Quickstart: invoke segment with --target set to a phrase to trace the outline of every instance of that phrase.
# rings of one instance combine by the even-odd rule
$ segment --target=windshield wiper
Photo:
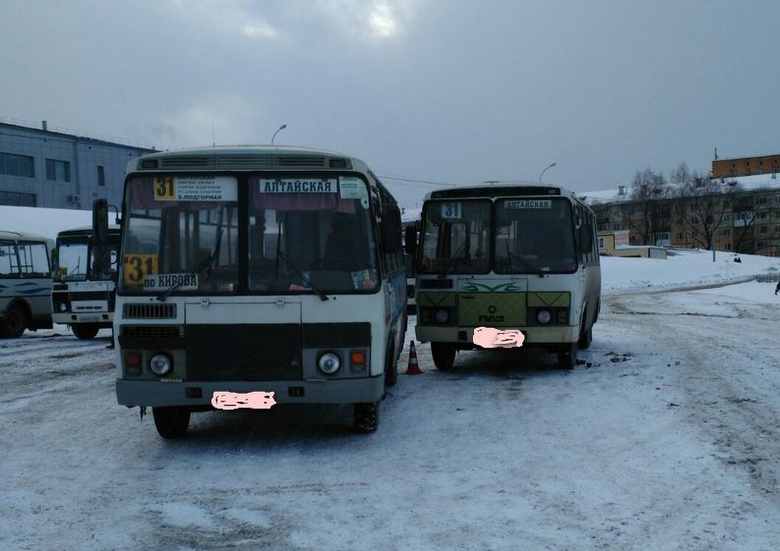
[[[277,249],[277,260],[280,259],[300,277],[305,286],[310,288],[319,296],[321,300],[326,301],[330,299],[324,292],[313,285],[309,277],[299,268],[288,259],[281,249]]]
[[[539,276],[541,278],[545,277],[545,275],[541,269],[533,265],[524,259],[520,257],[513,257],[510,252],[508,241],[505,241],[507,257],[509,264],[510,271],[512,271],[513,260],[518,260],[523,266]]]

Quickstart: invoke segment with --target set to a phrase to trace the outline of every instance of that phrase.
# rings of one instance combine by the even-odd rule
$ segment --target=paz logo
[[[481,291],[486,292],[515,292],[522,291],[522,289],[516,286],[514,282],[503,283],[493,286],[481,283],[469,282],[463,287],[463,291],[470,292],[477,292]]]

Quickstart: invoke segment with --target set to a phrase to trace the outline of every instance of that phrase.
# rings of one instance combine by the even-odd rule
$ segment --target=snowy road
[[[195,414],[186,441],[164,441],[157,436],[152,420],[116,404],[113,389],[113,351],[105,349],[107,338],[79,342],[63,328],[0,341],[0,464],[0,541],[3,549],[90,550],[118,549],[443,550],[567,550],[590,549],[651,550],[773,550],[780,539],[780,392],[780,359],[774,327],[778,318],[776,301],[751,299],[753,282],[720,289],[607,297],[591,349],[579,354],[583,363],[568,373],[555,368],[555,357],[531,351],[472,352],[459,355],[453,373],[435,372],[427,344],[416,347],[423,376],[402,375],[382,406],[380,430],[371,435],[349,433],[350,409],[312,407]]]

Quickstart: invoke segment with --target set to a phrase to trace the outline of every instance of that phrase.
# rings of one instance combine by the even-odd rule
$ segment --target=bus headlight
[[[443,309],[438,309],[435,313],[435,319],[437,323],[444,324],[448,322],[449,320],[449,314],[447,310]]]
[[[319,370],[326,374],[331,375],[338,371],[341,365],[341,361],[338,355],[333,352],[326,352],[321,354],[317,362],[317,366]]]
[[[550,311],[542,309],[538,311],[536,315],[536,319],[539,324],[545,325],[549,323],[552,319],[552,315]]]
[[[156,376],[163,376],[171,372],[172,368],[172,361],[170,357],[165,354],[157,353],[152,356],[149,361],[149,368]]]

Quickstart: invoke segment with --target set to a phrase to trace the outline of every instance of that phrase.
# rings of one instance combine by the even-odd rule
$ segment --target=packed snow
[[[523,349],[460,353],[452,373],[437,372],[427,344],[415,343],[422,375],[402,375],[382,404],[380,429],[369,435],[351,434],[349,408],[315,407],[194,414],[187,440],[169,442],[158,437],[150,418],[115,404],[113,350],[106,349],[110,333],[104,330],[95,341],[78,341],[62,326],[0,341],[0,463],[0,543],[10,550],[213,549],[346,550],[774,550],[780,540],[780,354],[774,332],[780,298],[774,294],[780,260],[723,253],[681,251],[665,260],[602,257],[604,303],[591,348],[579,352],[579,363],[572,371],[557,368],[555,355]],[[398,367],[406,370],[408,345]],[[413,340],[414,317],[405,341]]]

